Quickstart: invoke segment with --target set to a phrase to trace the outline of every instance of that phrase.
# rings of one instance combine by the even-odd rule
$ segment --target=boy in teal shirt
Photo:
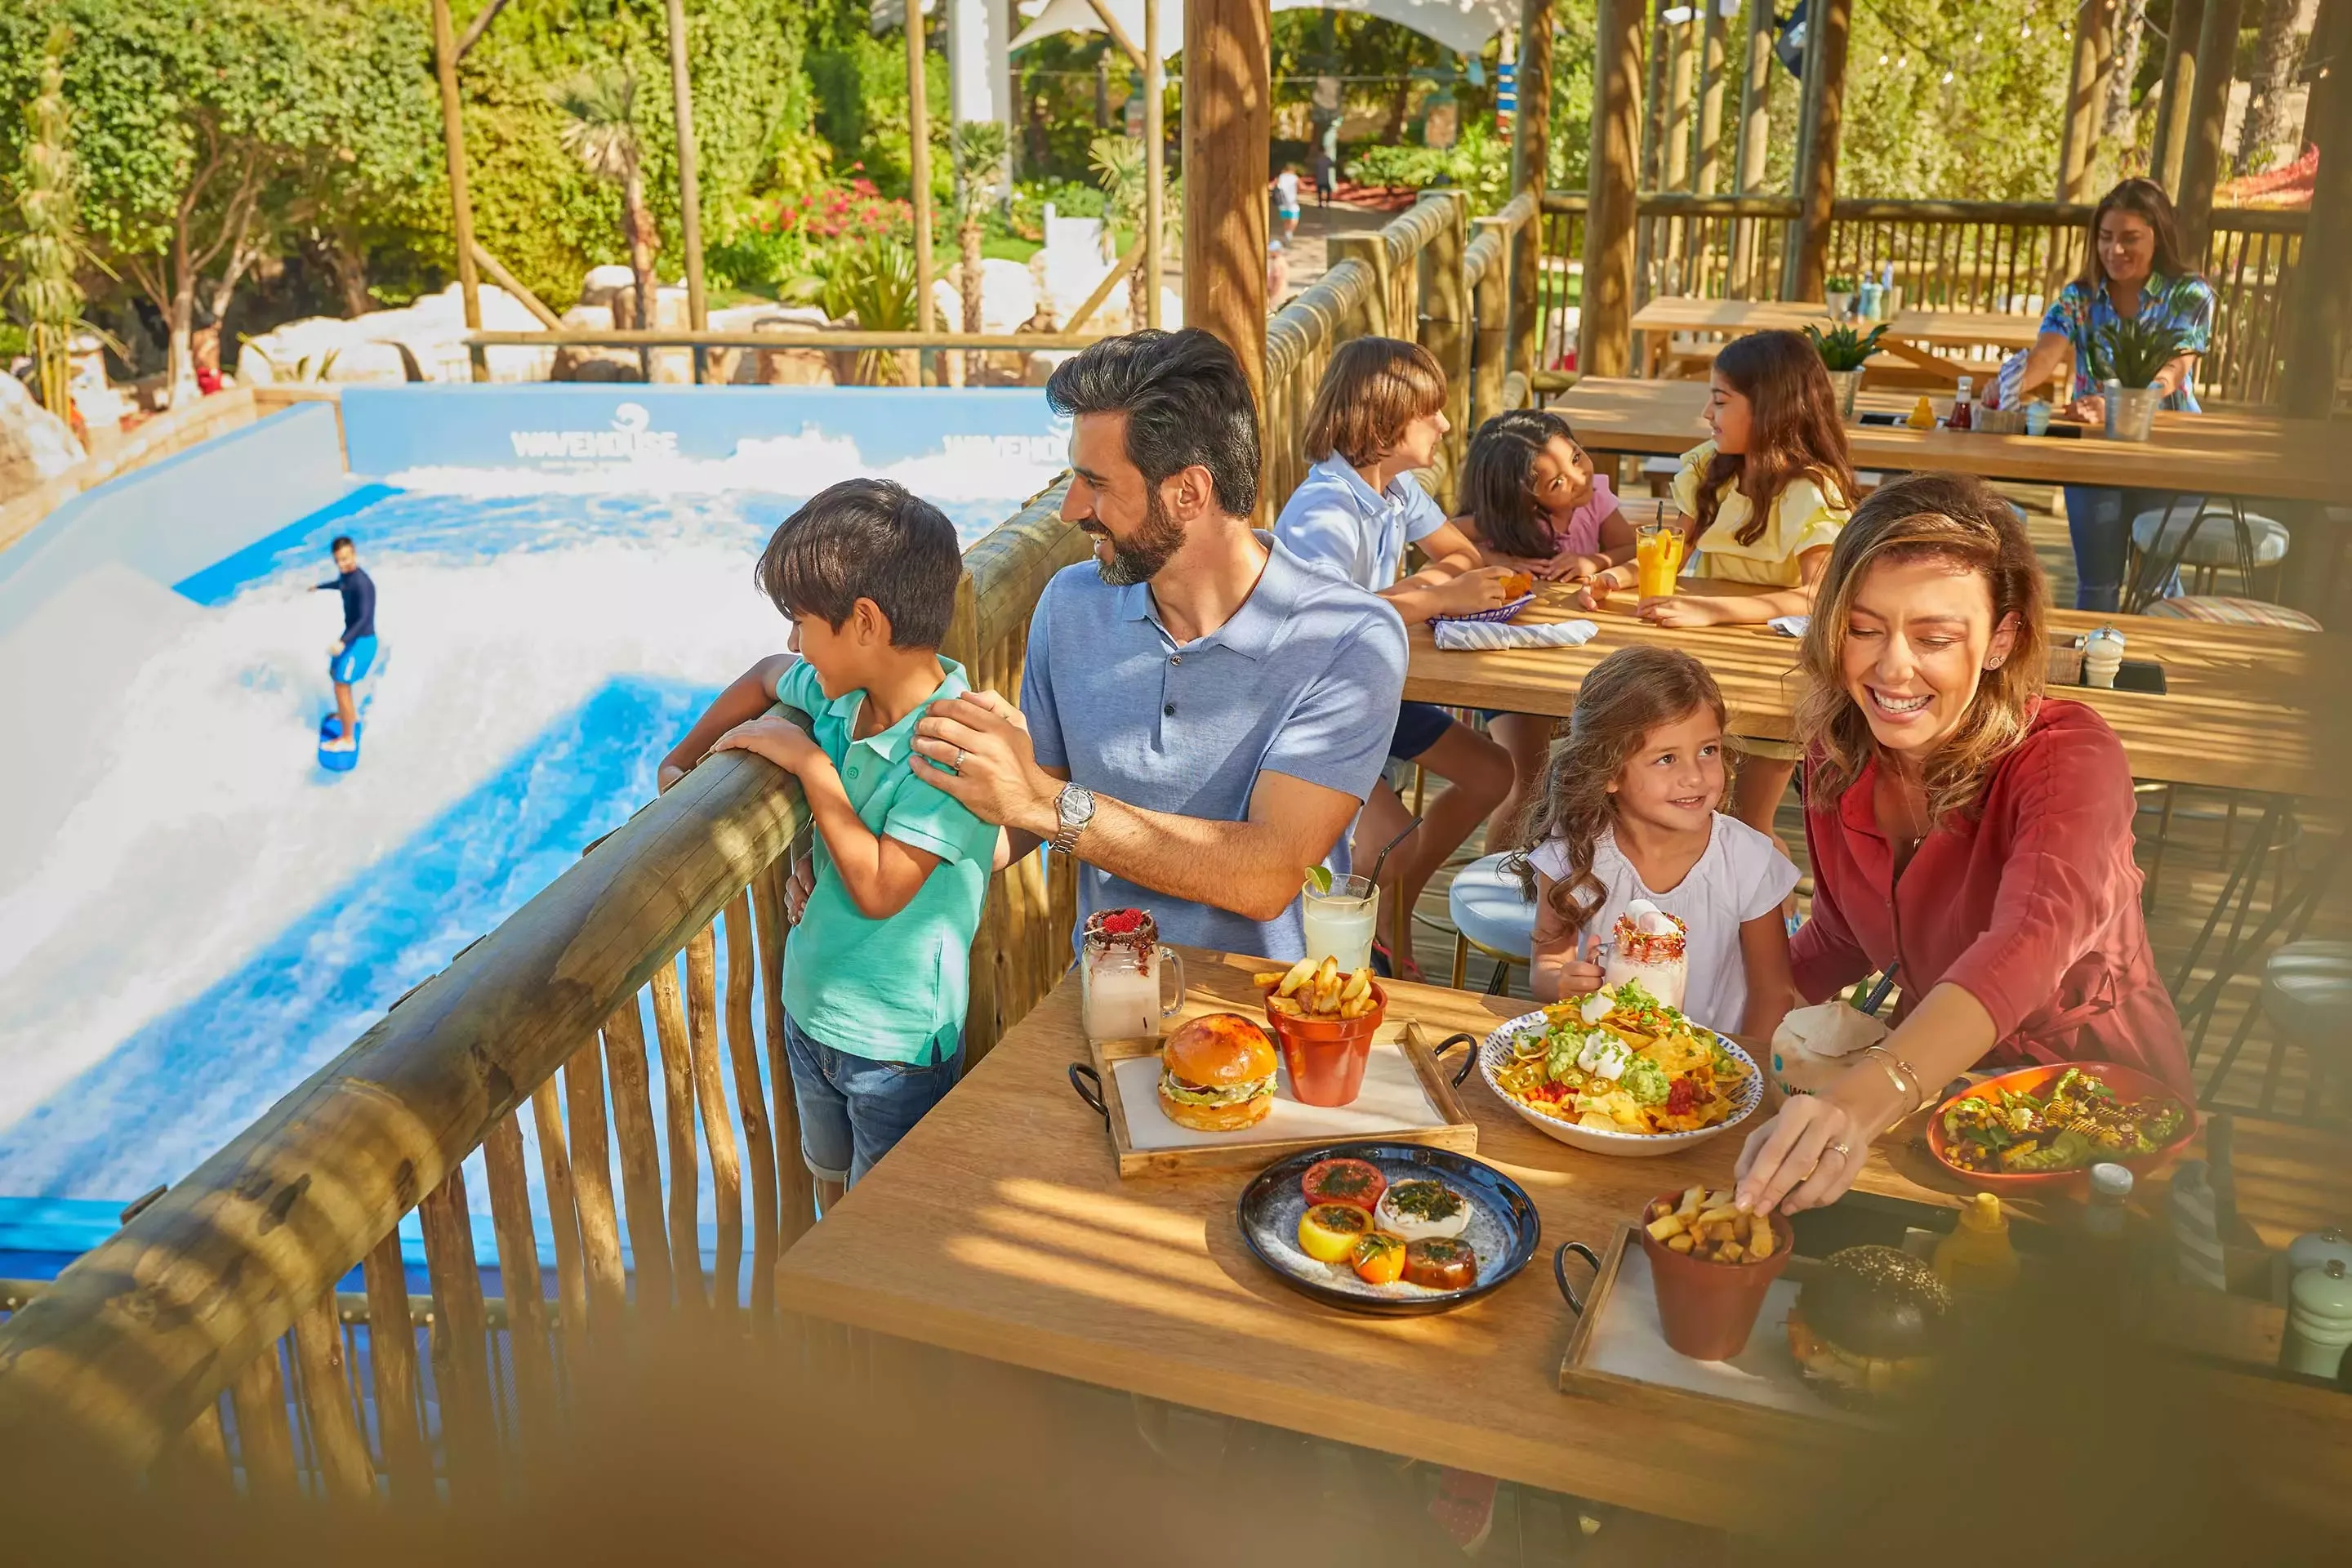
[[[961,667],[940,657],[962,567],[953,525],[937,510],[892,482],[857,479],[831,486],[782,522],[761,555],[754,578],[793,625],[789,655],[761,660],[724,691],[661,766],[664,789],[709,751],[745,749],[798,777],[816,829],[814,883],[789,947],[783,984],[786,1052],[801,1121],[803,1156],[828,1204],[882,1156],[958,1080],[969,992],[969,958],[999,834],[924,776],[938,765],[909,752],[915,723],[930,703],[968,690]],[[766,711],[777,701],[809,714],[809,729]]]

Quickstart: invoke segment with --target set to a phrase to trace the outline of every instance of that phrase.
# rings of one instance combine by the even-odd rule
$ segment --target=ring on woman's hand
[[[969,754],[966,749],[960,747],[956,750],[953,765],[956,770],[961,772]]]
[[[1842,1159],[1849,1157],[1851,1153],[1851,1147],[1844,1142],[1832,1142],[1825,1146],[1828,1150],[1833,1152]]]

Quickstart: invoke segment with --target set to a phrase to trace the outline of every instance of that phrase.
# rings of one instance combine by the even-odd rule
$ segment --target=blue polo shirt
[[[1407,639],[1400,616],[1381,599],[1307,563],[1279,542],[1261,534],[1271,553],[1253,594],[1221,628],[1188,643],[1178,643],[1160,624],[1148,585],[1108,586],[1090,561],[1063,569],[1049,583],[1032,618],[1021,699],[1038,760],[1087,788],[1148,810],[1213,820],[1243,821],[1259,773],[1273,771],[1366,799],[1385,763],[1406,668]],[[1165,941],[1290,961],[1305,954],[1298,902],[1269,923],[1143,889],[1082,862],[1078,869],[1081,918],[1098,909],[1134,906],[1151,910]],[[1336,875],[1348,871],[1348,837],[1344,832],[1326,862]]]
[[[1336,453],[1315,464],[1285,505],[1275,526],[1275,536],[1300,557],[1376,593],[1398,582],[1407,545],[1421,541],[1443,527],[1447,520],[1442,509],[1414,479],[1401,474],[1383,490],[1375,491],[1349,461]]]

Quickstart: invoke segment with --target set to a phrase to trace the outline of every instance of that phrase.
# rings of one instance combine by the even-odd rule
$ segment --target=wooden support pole
[[[926,59],[926,30],[919,0],[906,0],[904,26],[910,121],[910,197],[913,207],[914,247],[916,253],[918,330],[927,333],[933,330],[933,268]],[[919,364],[927,369],[931,357],[927,353],[918,354]],[[916,384],[920,384],[925,376],[919,371]]]
[[[684,0],[667,0],[667,47],[673,93],[681,213],[681,237],[685,253],[689,322],[694,331],[708,330],[708,320],[698,186],[697,142],[694,129]],[[698,385],[707,379],[707,353],[698,348],[693,353],[694,379]]]
[[[1264,432],[1269,156],[1271,122],[1270,17],[1265,0],[1188,0],[1184,12],[1182,104],[1184,293],[1186,324],[1210,331],[1234,349],[1248,379]]]
[[[1705,13],[1702,27],[1701,87],[1698,115],[1696,189],[1700,195],[1715,195],[1720,182],[1727,45],[1727,22],[1721,0],[1703,0]]]
[[[2282,392],[2283,412],[2294,417],[2328,418],[2333,411],[2337,376],[2352,341],[2352,0],[2324,0],[2311,46],[2313,56],[2326,58],[2326,74],[2313,84],[2306,117],[2305,142],[2319,148],[2319,166],[2291,300]]]
[[[1164,67],[1161,52],[1161,0],[1144,0],[1144,58],[1142,70],[1145,102],[1143,131],[1146,160],[1146,195],[1144,246],[1145,325],[1155,330],[1162,326],[1165,226]]]
[[[2063,204],[2085,200],[2112,66],[2116,0],[2080,0],[2074,17],[2070,83],[2064,109],[2056,199]]]
[[[477,43],[507,4],[509,0],[487,0],[457,43],[456,54],[460,62]]]
[[[1816,14],[1819,33],[1809,51],[1808,87],[1813,107],[1812,127],[1799,175],[1801,243],[1797,248],[1795,275],[1787,298],[1813,301],[1822,299],[1842,124],[1843,95],[1851,29],[1853,0],[1824,0]]]
[[[1547,184],[1554,66],[1553,0],[1522,0],[1520,38],[1517,77],[1517,110],[1514,127],[1512,186],[1514,193],[1531,193],[1533,199],[1528,217],[1509,242],[1510,268],[1507,280],[1509,368],[1532,374],[1540,351],[1537,337],[1542,317],[1543,261],[1541,198]]]
[[[1773,56],[1774,0],[1748,0],[1746,67],[1743,81],[1736,156],[1736,191],[1743,195],[1756,191],[1764,184],[1770,135],[1769,87]],[[1760,291],[1758,274],[1758,243],[1763,219],[1735,218],[1730,294],[1751,298]]]
[[[1588,376],[1622,376],[1631,364],[1631,324],[1634,287],[1635,180],[1642,120],[1641,77],[1645,0],[1597,0],[1593,101],[1589,163],[1589,198],[1582,269],[1578,358],[1580,374]]]
[[[2188,117],[2179,182],[2174,196],[2184,260],[2192,267],[2201,266],[2206,248],[2214,192],[2221,166],[2223,133],[2243,0],[2206,0],[2200,28],[2193,89],[2186,106]]]
[[[1667,0],[1654,0],[1644,7],[1649,40],[1646,58],[1647,80],[1641,104],[1642,143],[1640,189],[1652,192],[1660,188],[1664,135],[1664,117],[1666,100],[1666,73],[1671,47],[1664,14]]]
[[[1472,290],[1474,336],[1466,429],[1472,431],[1503,408],[1503,385],[1508,367],[1509,274],[1512,243],[1505,217],[1481,217],[1472,223],[1491,253]]]
[[[364,1258],[363,1277],[369,1307],[369,1351],[380,1443],[394,1501],[407,1507],[434,1493],[433,1468],[421,1426],[422,1414],[414,1322],[411,1318],[400,1239],[396,1228],[380,1240]]]
[[[1114,45],[1124,53],[1139,70],[1147,67],[1148,49],[1140,47],[1128,35],[1122,23],[1104,0],[1088,0],[1089,6]],[[1098,83],[1104,79],[1097,77]]]
[[[476,242],[472,247],[473,256],[481,271],[488,274],[492,281],[516,299],[538,320],[551,331],[564,331],[567,324],[479,243]]]
[[[1443,203],[1446,210],[1444,220],[1417,258],[1418,342],[1434,357],[1446,377],[1445,416],[1451,430],[1432,468],[1433,494],[1452,494],[1469,421],[1471,354],[1470,306],[1464,263],[1468,237],[1468,198],[1458,188],[1421,194],[1420,204]]]
[[[1665,121],[1666,150],[1661,190],[1686,190],[1691,172],[1695,66],[1696,62],[1696,40],[1691,20],[1667,25],[1666,35],[1669,51],[1668,74],[1669,83]]]
[[[2174,0],[2168,32],[2165,63],[2159,87],[2158,112],[2151,142],[2151,176],[2169,193],[2179,188],[2189,119],[2186,106],[2193,95],[2196,68],[2196,56],[2205,0]]]
[[[452,231],[465,323],[470,331],[478,331],[482,326],[470,201],[457,76],[458,51],[448,0],[432,0],[432,21],[452,213]],[[478,383],[489,380],[486,351],[478,345],[469,348],[472,379]]]

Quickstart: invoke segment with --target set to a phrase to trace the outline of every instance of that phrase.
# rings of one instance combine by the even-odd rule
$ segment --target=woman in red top
[[[1800,658],[1806,683],[1796,722],[1807,750],[1807,835],[1816,886],[1810,919],[1791,942],[1796,987],[1810,1001],[1824,1000],[1870,973],[1899,963],[1904,1001],[1885,1054],[1865,1058],[1821,1095],[1793,1097],[1748,1137],[1737,1167],[1742,1205],[1793,1211],[1834,1201],[1861,1171],[1870,1142],[1970,1068],[2087,1059],[2123,1061],[2191,1092],[2183,1034],[2147,941],[2132,847],[2135,800],[2126,752],[2112,730],[2087,706],[2047,697],[2046,587],[2022,524],[2000,496],[1974,478],[1931,473],[1885,486],[1860,508],[1835,544]]]

